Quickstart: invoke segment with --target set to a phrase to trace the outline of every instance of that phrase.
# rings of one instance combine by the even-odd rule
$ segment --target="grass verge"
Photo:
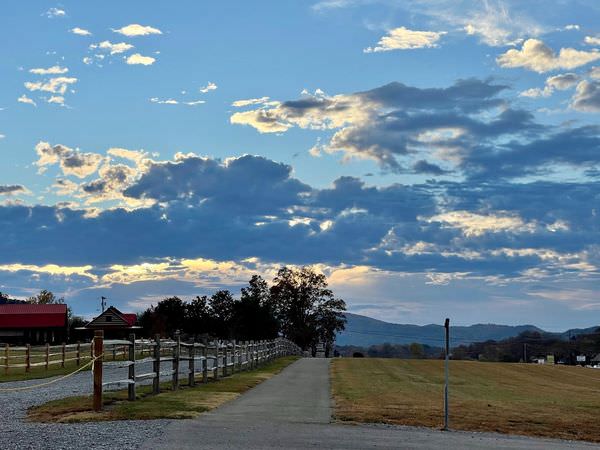
[[[600,442],[600,371],[577,367],[459,361],[450,361],[450,428],[473,431],[485,431]],[[443,361],[383,359],[345,359],[335,359],[332,364],[332,388],[335,401],[335,418],[342,421],[371,422],[434,427],[443,426],[443,390],[444,374]]]
[[[68,374],[78,369],[81,366],[77,366],[75,362],[66,362],[64,368],[59,365],[50,366],[47,370],[42,367],[32,367],[29,372],[25,372],[25,368],[11,369],[7,375],[3,369],[0,365],[0,383],[16,381],[22,381],[34,379],[40,379],[64,375]],[[81,363],[82,366],[90,360],[86,360]],[[90,367],[83,369],[84,370],[90,370]]]
[[[193,387],[184,386],[173,392],[169,383],[161,384],[161,394],[151,395],[149,386],[142,386],[137,388],[137,400],[133,402],[127,401],[127,390],[104,393],[104,410],[97,413],[92,410],[92,396],[70,397],[50,402],[28,409],[28,420],[38,422],[52,422],[67,423],[118,420],[144,420],[165,418],[174,419],[183,419],[196,417],[203,412],[213,409],[228,401],[233,399],[249,389],[278,373],[299,358],[294,356],[280,358],[252,371],[239,372],[229,377],[214,381],[210,379],[207,384],[198,384]]]

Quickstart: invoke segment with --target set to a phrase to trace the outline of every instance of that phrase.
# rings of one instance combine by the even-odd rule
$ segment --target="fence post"
[[[232,342],[232,365],[231,374],[235,373],[236,369],[237,355],[237,344],[235,338]]]
[[[103,354],[104,350],[103,337],[104,335],[103,330],[96,330],[94,334],[93,348],[94,350],[93,377],[93,407],[94,411],[101,411],[103,406],[102,395],[103,385],[102,387],[103,371]]]
[[[25,370],[26,372],[30,372],[31,356],[31,346],[32,345],[28,344],[26,346],[26,365]]]
[[[188,386],[194,386],[195,384],[195,356],[196,350],[195,343],[192,343],[191,347],[189,347],[189,352],[188,354],[189,360],[188,371],[189,369],[188,378]]]
[[[161,356],[160,339],[160,335],[156,333],[155,337],[154,356],[153,369],[155,376],[153,379],[153,393],[157,395],[160,391],[160,360]]]
[[[208,381],[208,338],[204,336],[203,340],[203,344],[204,346],[202,352],[203,359],[202,364],[203,362],[202,371],[202,380],[205,385]]]
[[[247,370],[247,364],[244,364],[246,356],[245,356],[247,352],[247,341],[243,341],[240,351],[240,370],[244,371]]]
[[[79,368],[81,361],[81,348],[79,340],[77,343],[76,350],[76,363]]]
[[[178,389],[179,385],[179,366],[180,344],[180,335],[178,330],[175,334],[175,345],[173,349],[173,356],[172,367],[173,371],[172,378],[172,388],[174,391]]]
[[[9,372],[9,343],[5,344],[5,374],[8,374]]]
[[[223,364],[222,373],[222,377],[226,377],[228,374],[227,360],[228,354],[228,342],[224,340],[223,347],[223,351],[222,358]]]
[[[62,348],[62,352],[61,367],[63,368],[65,367],[66,351],[66,345],[63,341]]]
[[[136,390],[135,367],[136,352],[135,343],[135,335],[136,334],[132,333],[128,336],[131,343],[129,347],[129,361],[128,376],[129,380],[128,389],[128,400],[132,401],[136,401]]]
[[[218,380],[219,376],[219,364],[220,366],[219,357],[219,342],[216,338],[215,341],[215,345],[214,347],[215,351],[214,366],[215,364],[214,376],[214,380]]]
[[[49,343],[46,343],[45,354],[45,369],[48,370],[49,366]]]

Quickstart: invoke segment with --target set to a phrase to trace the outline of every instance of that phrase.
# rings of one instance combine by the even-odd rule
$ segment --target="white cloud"
[[[501,67],[514,68],[522,67],[540,73],[561,69],[573,69],[584,65],[596,60],[600,59],[600,52],[595,50],[591,51],[582,51],[571,48],[562,48],[557,55],[553,50],[544,44],[541,40],[535,39],[529,39],[523,43],[522,49],[511,49],[499,56],[496,60]]]
[[[186,105],[190,106],[194,106],[206,103],[204,100],[195,100],[197,101],[183,102]]]
[[[176,105],[180,103],[177,100],[169,98],[169,99],[162,100],[156,97],[154,97],[149,100],[153,103],[162,104]]]
[[[203,93],[207,93],[210,91],[215,90],[219,87],[214,83],[209,81],[207,85],[203,87],[199,88],[199,92]]]
[[[29,105],[37,106],[36,102],[32,99],[26,96],[27,95],[22,95],[16,100],[20,103],[31,104]]]
[[[65,17],[66,16],[66,12],[65,10],[54,7],[52,7],[44,13],[45,16],[49,18],[61,17]]]
[[[85,153],[81,152],[77,149],[72,149],[63,145],[59,144],[53,146],[46,142],[41,141],[34,147],[39,159],[34,163],[40,168],[40,172],[44,172],[47,166],[55,164],[59,164],[64,175],[71,175],[83,178],[95,173],[103,159],[101,155],[93,153]]]
[[[91,36],[92,34],[89,30],[78,27],[75,27],[69,30],[69,31],[74,34],[82,36]]]
[[[16,272],[21,271],[28,271],[38,273],[42,273],[54,276],[69,276],[76,275],[90,278],[95,281],[97,276],[88,272],[93,268],[91,265],[81,266],[61,266],[53,264],[49,264],[42,266],[37,265],[14,263],[16,264],[4,264],[0,265],[0,271]]]
[[[47,99],[47,103],[51,103],[58,104],[65,106],[64,105],[65,100],[63,96],[51,96],[51,97]]]
[[[592,79],[600,79],[600,67],[594,67],[590,70],[589,75]]]
[[[600,45],[600,37],[587,36],[584,38],[584,42],[589,45],[598,46]]]
[[[565,30],[579,30],[580,28],[580,26],[576,24],[569,24],[564,27]]]
[[[448,227],[461,229],[465,236],[480,236],[486,233],[511,232],[530,232],[534,230],[535,225],[526,223],[519,217],[515,215],[501,214],[478,214],[467,211],[452,211],[433,216],[425,220],[428,222],[439,222],[447,224]]]
[[[46,75],[51,74],[53,75],[58,74],[62,74],[66,73],[70,70],[69,69],[65,67],[61,67],[57,65],[47,68],[34,68],[29,70],[30,73],[40,75]]]
[[[28,90],[33,91],[41,91],[59,94],[64,94],[68,86],[77,82],[78,80],[77,78],[69,77],[55,77],[57,78],[52,78],[43,82],[25,82],[24,85]]]
[[[524,37],[538,36],[546,30],[534,20],[530,18],[524,8],[517,9],[521,5],[513,3],[509,6],[507,2],[490,0],[465,3],[454,0],[438,0],[434,2],[422,2],[423,13],[435,18],[443,24],[460,27],[469,35],[478,36],[481,42],[489,46],[498,46],[515,45],[521,42]]]
[[[155,58],[147,56],[144,56],[138,53],[136,53],[131,55],[126,59],[126,63],[130,65],[152,65],[156,60]]]
[[[113,29],[114,32],[130,37],[142,36],[154,34],[162,34],[161,30],[150,26],[143,26],[139,24],[131,24],[118,29]]]
[[[106,40],[96,44],[92,44],[88,47],[92,50],[97,49],[105,50],[109,51],[111,55],[123,53],[135,47],[130,44],[122,42],[120,43],[112,43]]]
[[[259,104],[264,104],[270,101],[270,97],[266,96],[263,97],[259,98],[244,99],[235,101],[232,104],[232,106],[237,107],[242,107],[254,105]]]
[[[432,47],[436,47],[438,41],[442,35],[447,34],[444,32],[420,31],[410,30],[404,27],[399,27],[389,31],[387,35],[382,37],[379,41],[377,47],[369,47],[363,50],[365,53],[412,49]]]
[[[93,59],[90,57],[84,57],[82,60],[82,61],[84,64],[89,65],[93,63]]]
[[[6,136],[7,135],[1,134],[0,135],[0,139],[4,139]]]
[[[566,90],[575,86],[580,79],[579,75],[572,73],[566,73],[547,78],[543,89],[537,88],[532,88],[522,92],[518,95],[525,97],[535,98],[540,97],[549,97],[556,90]]]

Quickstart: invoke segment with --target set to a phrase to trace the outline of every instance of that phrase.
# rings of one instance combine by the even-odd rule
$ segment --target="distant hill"
[[[346,313],[347,322],[345,331],[337,335],[336,344],[341,346],[346,345],[353,345],[366,347],[387,342],[394,344],[409,344],[415,342],[440,347],[444,345],[444,326],[432,324],[422,326],[406,324],[398,324],[390,323],[364,316],[350,313]],[[478,324],[469,326],[451,326],[451,346],[489,340],[499,340],[516,336],[525,331],[533,331],[545,333],[545,331],[533,325],[523,325],[515,326],[488,324]],[[577,334],[581,334],[585,330],[578,330]]]

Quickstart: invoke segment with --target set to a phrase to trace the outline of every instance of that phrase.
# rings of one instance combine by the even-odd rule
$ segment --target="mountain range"
[[[444,329],[443,325],[431,324],[422,326],[416,325],[391,323],[356,314],[346,313],[346,329],[337,335],[336,344],[340,346],[349,345],[366,347],[383,343],[402,344],[409,344],[415,342],[432,346],[440,347],[444,346]],[[568,330],[563,333],[555,333],[547,332],[533,325],[519,325],[515,326],[491,324],[476,324],[468,326],[451,326],[451,346],[481,342],[489,340],[500,340],[516,336],[525,331],[533,331],[548,335],[554,335],[564,339],[568,339],[573,336],[591,332],[599,327],[592,327],[584,329],[574,329]]]

